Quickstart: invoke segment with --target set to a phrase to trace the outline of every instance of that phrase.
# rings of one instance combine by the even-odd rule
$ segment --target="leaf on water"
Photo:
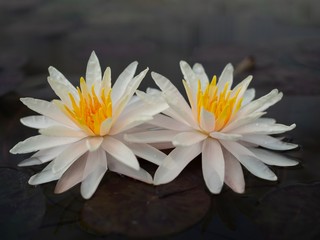
[[[82,211],[81,218],[82,226],[89,231],[102,235],[115,233],[131,237],[152,237],[168,235],[180,232],[185,229],[192,226],[203,218],[208,210],[210,205],[210,197],[206,192],[201,173],[199,162],[195,163],[191,163],[180,175],[177,179],[168,184],[160,186],[156,186],[150,185],[121,176],[115,173],[108,173],[93,197],[85,203]]]

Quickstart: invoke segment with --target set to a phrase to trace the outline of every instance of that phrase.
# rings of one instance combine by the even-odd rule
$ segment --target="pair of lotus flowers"
[[[43,170],[30,178],[29,184],[36,185],[57,180],[55,192],[60,194],[81,182],[81,195],[87,200],[93,195],[105,173],[109,170],[148,183],[157,185],[168,183],[176,178],[186,165],[198,155],[202,153],[202,170],[206,185],[211,193],[219,193],[225,182],[234,192],[243,193],[245,189],[245,182],[241,165],[257,177],[272,181],[277,180],[276,175],[265,165],[286,166],[297,165],[297,161],[267,150],[288,150],[298,147],[294,144],[287,143],[268,135],[282,133],[293,129],[295,124],[288,126],[276,123],[274,119],[261,117],[266,114],[265,110],[282,99],[283,94],[276,89],[254,101],[255,93],[254,89],[247,89],[253,77],[249,76],[233,88],[233,68],[231,64],[227,65],[218,79],[214,76],[210,82],[202,65],[197,63],[192,68],[184,61],[179,62],[184,77],[183,84],[187,94],[188,102],[168,79],[153,71],[151,75],[160,90],[150,88],[145,92],[136,90],[147,73],[148,68],[135,76],[137,62],[131,63],[119,76],[115,83],[111,86],[111,71],[109,66],[102,75],[98,58],[93,51],[87,65],[85,78],[80,78],[80,86],[76,88],[55,67],[49,67],[48,81],[53,90],[60,99],[49,102],[32,98],[21,98],[22,103],[40,115],[29,116],[21,119],[23,125],[40,130],[39,134],[18,143],[9,151],[13,154],[36,152],[29,158],[21,162],[19,166],[39,165],[49,162]],[[153,177],[139,166],[138,156],[159,166]],[[161,150],[175,148],[167,155]]]

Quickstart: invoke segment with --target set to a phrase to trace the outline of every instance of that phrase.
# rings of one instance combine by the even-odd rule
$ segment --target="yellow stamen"
[[[198,80],[197,102],[197,119],[200,124],[201,118],[200,113],[202,108],[214,114],[216,120],[215,125],[215,131],[218,131],[225,127],[231,119],[234,114],[239,111],[242,101],[242,97],[238,98],[241,88],[237,89],[236,93],[232,93],[232,90],[229,90],[229,82],[227,82],[220,93],[218,93],[218,89],[216,83],[216,75],[212,79],[211,83],[207,85],[203,92],[201,88],[201,82]]]
[[[68,114],[73,121],[86,132],[89,128],[94,135],[100,135],[100,129],[102,122],[111,117],[112,117],[112,111],[111,88],[107,91],[103,88],[100,92],[98,97],[95,91],[94,84],[91,88],[90,92],[84,78],[80,78],[80,87],[77,88],[79,98],[78,102],[75,98],[70,92],[69,95],[72,107],[64,106]]]

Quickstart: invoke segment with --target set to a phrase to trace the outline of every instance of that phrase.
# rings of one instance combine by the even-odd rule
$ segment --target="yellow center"
[[[224,87],[222,91],[218,94],[218,88],[216,84],[216,76],[214,76],[210,84],[208,84],[203,93],[201,86],[201,82],[198,80],[197,104],[198,113],[198,122],[200,123],[201,119],[200,114],[202,108],[214,114],[215,118],[215,131],[221,130],[230,120],[233,114],[235,114],[241,108],[242,98],[237,100],[239,92],[240,92],[241,88],[237,89],[236,94],[231,94],[233,90],[229,90],[229,83],[227,82]]]
[[[78,86],[77,88],[79,99],[77,103],[73,95],[69,93],[69,97],[72,104],[72,108],[65,106],[65,108],[69,114],[72,120],[80,127],[87,132],[91,130],[94,135],[100,135],[100,129],[102,122],[111,117],[112,117],[112,108],[111,93],[111,89],[105,90],[107,89],[102,88],[100,92],[100,96],[98,97],[95,92],[94,85],[91,87],[91,91],[89,90],[84,78],[80,78],[80,89]]]

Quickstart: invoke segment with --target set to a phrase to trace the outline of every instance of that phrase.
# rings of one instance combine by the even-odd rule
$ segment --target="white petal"
[[[67,125],[73,127],[76,125],[62,112],[61,111],[53,102],[49,102],[42,100],[30,98],[20,98],[21,102],[27,106],[29,108],[34,111],[38,113],[46,116],[56,121]]]
[[[41,172],[34,175],[29,179],[28,183],[31,185],[36,185],[45,183],[57,180],[58,179],[62,176],[63,172],[58,172],[56,173],[52,172],[52,168],[53,162],[50,162]]]
[[[194,132],[183,132],[176,135],[172,140],[173,145],[176,146],[189,146],[200,142],[206,139],[208,136],[202,133],[197,131],[192,131]]]
[[[108,118],[102,122],[100,126],[100,135],[103,136],[107,135],[109,132],[112,126],[112,118]]]
[[[56,126],[52,126],[45,128],[40,129],[39,131],[42,135],[54,137],[73,137],[81,139],[82,138],[86,137],[87,135],[86,133],[80,130],[73,129],[65,126],[60,125]]]
[[[233,73],[234,69],[232,65],[232,64],[228,63],[222,72],[220,76],[217,84],[218,90],[218,95],[224,89],[225,85],[227,82],[229,83],[227,91],[228,90],[229,90],[233,83]]]
[[[253,148],[251,149],[250,149],[256,156],[258,159],[269,165],[280,166],[294,166],[298,164],[299,162],[295,160],[289,158],[282,154],[279,154],[266,150],[254,148]]]
[[[232,131],[233,133],[240,134],[279,134],[284,132],[289,131],[295,128],[297,126],[294,124],[288,126],[281,124],[274,124],[262,123],[258,121],[259,122],[254,122],[240,127],[233,130]]]
[[[90,152],[95,151],[100,147],[103,141],[103,137],[101,137],[95,136],[97,137],[92,137],[86,138],[86,144],[87,148]]]
[[[200,126],[204,131],[209,133],[209,132],[213,131],[213,130],[215,126],[215,118],[214,114],[206,110],[202,107],[201,109],[200,116]]]
[[[56,69],[54,67],[50,66],[48,70],[50,75],[48,78],[48,82],[58,97],[65,103],[69,105],[70,105],[71,101],[70,103],[69,92],[76,99],[78,99],[78,93],[76,89],[65,77],[65,76]]]
[[[178,147],[171,151],[169,155],[164,159],[162,164],[159,167],[156,172],[154,176],[154,184],[157,185],[168,183],[175,179],[186,166],[192,160],[201,153],[202,147],[202,143],[198,143],[188,147]]]
[[[88,151],[85,140],[82,140],[75,143],[71,144],[58,156],[53,161],[52,171],[55,173],[67,168],[75,161],[81,156]]]
[[[253,113],[239,117],[237,116],[235,119],[222,129],[222,132],[232,132],[232,130],[239,127],[254,121],[261,117],[263,115],[267,113],[263,112],[255,112],[257,113]]]
[[[139,170],[140,167],[137,159],[133,153],[125,144],[118,140],[114,138],[110,137],[105,137],[103,142],[102,143],[102,148],[119,161],[134,169]]]
[[[149,161],[159,166],[167,155],[155,148],[147,144],[141,144],[143,143],[138,144],[134,143],[127,143],[128,147],[132,150],[135,155],[139,157]]]
[[[89,60],[88,61],[86,72],[86,79],[85,79],[89,89],[91,89],[91,87],[95,82],[99,82],[101,81],[101,77],[102,75],[99,61],[94,51],[93,51],[90,56]],[[96,89],[99,90],[101,89]]]
[[[264,179],[273,181],[277,180],[277,178],[275,174],[262,162],[255,157],[255,156],[251,151],[240,144],[236,142],[231,142],[221,141],[221,142],[226,149],[244,165],[250,172],[256,176]]]
[[[167,142],[171,142],[174,136],[178,134],[179,132],[171,130],[160,130],[158,131],[154,131],[142,132],[130,134],[125,134],[124,137],[126,141],[136,143],[148,143]]]
[[[82,182],[81,187],[81,194],[83,198],[88,199],[93,195],[107,170],[107,161],[105,152],[101,149],[98,150],[94,152],[89,152],[86,168],[89,165],[91,169],[88,169],[88,175]],[[86,171],[87,169],[85,169],[85,173]]]
[[[32,155],[31,157],[23,161],[18,164],[19,167],[26,166],[37,165],[42,164],[51,160],[52,160],[60,154],[66,147],[65,145],[62,146],[54,147],[46,149],[41,150]]]
[[[118,101],[124,94],[130,81],[131,81],[134,76],[138,64],[139,63],[135,61],[128,65],[126,69],[120,74],[113,86],[111,96],[112,100],[115,105]]]
[[[222,140],[230,141],[234,141],[238,140],[242,138],[242,135],[230,133],[215,132],[211,132],[210,135],[212,138]]]
[[[254,99],[255,95],[255,89],[251,88],[252,89],[247,89],[244,93],[243,95],[242,106],[244,106],[251,102]]]
[[[79,141],[79,138],[65,137],[50,137],[41,135],[37,135],[20,142],[13,147],[10,151],[10,153],[14,154],[23,153],[28,153],[36,151],[43,149],[59,146],[72,143]]]
[[[201,81],[201,85],[203,88],[204,91],[204,88],[208,85],[209,81],[208,77],[202,65],[203,64],[197,63],[195,63],[193,67],[193,70],[195,74],[199,79]]]
[[[159,87],[163,92],[165,98],[168,104],[172,109],[174,111],[189,123],[190,127],[195,125],[195,123],[192,112],[190,107],[178,90],[168,79],[158,73],[152,72],[151,74],[154,80]]]
[[[110,67],[107,67],[104,73],[103,78],[101,84],[101,89],[103,89],[104,88],[107,92],[110,88],[111,90],[111,71]]]
[[[171,130],[180,131],[187,131],[193,129],[188,126],[183,124],[182,123],[170,117],[166,116],[162,114],[157,114],[159,115],[155,115],[152,120],[147,123],[163,128]]]
[[[57,193],[61,193],[66,191],[82,181],[83,177],[84,169],[86,165],[88,154],[85,154],[82,156],[69,167],[63,174],[57,183],[54,192]]]
[[[224,151],[225,169],[225,177],[224,182],[234,191],[238,193],[243,193],[245,189],[245,182],[243,173],[241,165],[237,159],[231,154],[227,151]]]
[[[244,135],[242,140],[247,142],[256,144],[263,147],[274,150],[290,150],[295,148],[299,146],[298,145],[290,143],[283,142],[276,138],[270,136],[264,135],[257,135],[251,134],[253,135]]]
[[[143,182],[151,184],[152,182],[152,178],[150,174],[148,172],[141,168],[138,170],[133,169],[118,161],[112,157],[113,156],[108,155],[108,164],[109,170],[117,173],[122,174],[129,177],[139,180]]]
[[[153,119],[152,116],[144,115],[134,115],[125,119],[123,118],[118,120],[112,127],[110,131],[110,135],[114,135],[127,130],[131,128],[135,127]]]
[[[211,193],[220,193],[224,180],[225,166],[224,159],[221,147],[218,141],[212,139],[208,139],[204,141],[202,148],[202,170],[204,179],[207,186]]]
[[[189,65],[189,64],[184,61],[180,61],[180,68],[183,74],[184,78],[189,86],[190,88],[193,99],[196,100],[198,85],[198,79],[197,77]]]
[[[54,125],[61,125],[61,123],[59,123],[56,121],[55,121],[48,117],[40,115],[34,115],[36,116],[31,116],[25,117],[20,119],[20,122],[24,125],[31,128],[35,128],[38,129],[50,127]]]

